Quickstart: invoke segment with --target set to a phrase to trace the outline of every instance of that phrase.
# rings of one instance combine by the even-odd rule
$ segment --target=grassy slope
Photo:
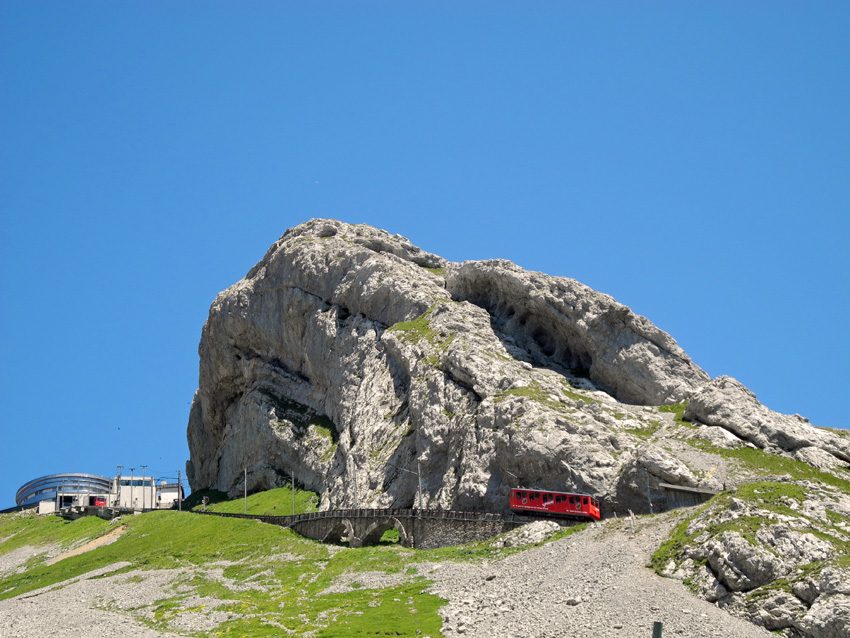
[[[315,630],[317,636],[440,636],[441,619],[437,611],[444,601],[425,591],[429,582],[417,575],[412,564],[427,561],[492,559],[512,554],[518,549],[492,550],[487,542],[429,551],[416,551],[389,544],[359,549],[331,547],[301,538],[293,532],[251,520],[199,516],[188,512],[162,511],[121,519],[127,530],[118,541],[46,567],[40,560],[21,573],[0,578],[0,600],[50,585],[60,586],[65,580],[126,560],[132,565],[121,570],[187,568],[186,582],[192,589],[167,595],[148,610],[153,620],[146,621],[159,629],[168,629],[169,620],[182,613],[195,613],[183,603],[192,593],[221,600],[215,609],[231,616],[213,632],[201,635],[244,636],[280,636],[282,626],[299,635]],[[15,535],[0,544],[0,555],[22,545],[75,544],[108,532],[115,527],[94,517],[67,523],[55,517],[1,515],[0,538]],[[405,583],[380,589],[353,588],[348,592],[318,595],[346,573],[368,571],[406,574]],[[249,497],[249,511],[272,508],[291,493],[275,490]],[[224,563],[224,583],[203,569],[212,562]],[[242,500],[219,504],[220,509],[242,512]],[[309,495],[300,500],[309,508]],[[558,537],[580,529],[572,528]]]
[[[281,516],[293,514],[293,504],[292,493],[289,486],[249,495],[247,499],[247,513],[257,515],[268,515]],[[318,499],[316,494],[312,492],[295,489],[295,513],[313,512],[317,511]],[[236,499],[231,501],[223,501],[207,505],[207,511],[227,513],[245,513],[245,499]],[[201,506],[197,506],[192,509],[201,510]]]

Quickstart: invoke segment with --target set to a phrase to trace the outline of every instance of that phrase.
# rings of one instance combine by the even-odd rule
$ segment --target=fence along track
[[[512,514],[487,513],[479,512],[466,512],[450,510],[388,509],[339,509],[284,516],[262,515],[190,510],[192,513],[237,518],[253,519],[283,527],[290,527],[297,523],[311,520],[343,518],[415,518],[450,521],[454,520],[466,522],[488,522],[522,524],[536,520],[543,520],[539,517],[519,516]]]

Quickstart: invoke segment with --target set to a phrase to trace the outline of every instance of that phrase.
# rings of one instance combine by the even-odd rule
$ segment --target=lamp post
[[[142,490],[143,498],[142,510],[144,511],[146,503],[145,495],[146,495],[145,472],[146,465],[141,465],[143,472]]]
[[[135,510],[134,491],[134,473],[135,467],[130,467],[131,473],[131,497],[130,501],[131,509]]]

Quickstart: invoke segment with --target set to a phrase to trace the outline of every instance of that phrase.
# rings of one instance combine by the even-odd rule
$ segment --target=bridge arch
[[[406,546],[412,546],[412,543],[408,542],[410,538],[410,534],[405,528],[401,520],[395,517],[377,519],[369,524],[363,535],[362,540],[362,545],[373,545],[379,543],[385,532],[392,529],[398,529],[400,538],[400,544]]]
[[[352,522],[347,518],[337,520],[331,525],[328,528],[321,539],[322,542],[326,542],[337,543],[341,542],[343,537],[347,537],[349,540],[354,538],[354,530]]]

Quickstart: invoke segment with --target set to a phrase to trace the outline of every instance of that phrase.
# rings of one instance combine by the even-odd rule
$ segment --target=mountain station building
[[[169,509],[176,505],[183,497],[182,483],[169,483],[163,480],[158,483],[153,477],[142,477],[118,475],[112,479],[97,475],[78,473],[64,473],[44,476],[31,480],[19,488],[16,494],[16,506],[23,508],[38,507],[39,513],[48,514],[72,508],[109,508],[120,510],[142,511],[156,509]]]

